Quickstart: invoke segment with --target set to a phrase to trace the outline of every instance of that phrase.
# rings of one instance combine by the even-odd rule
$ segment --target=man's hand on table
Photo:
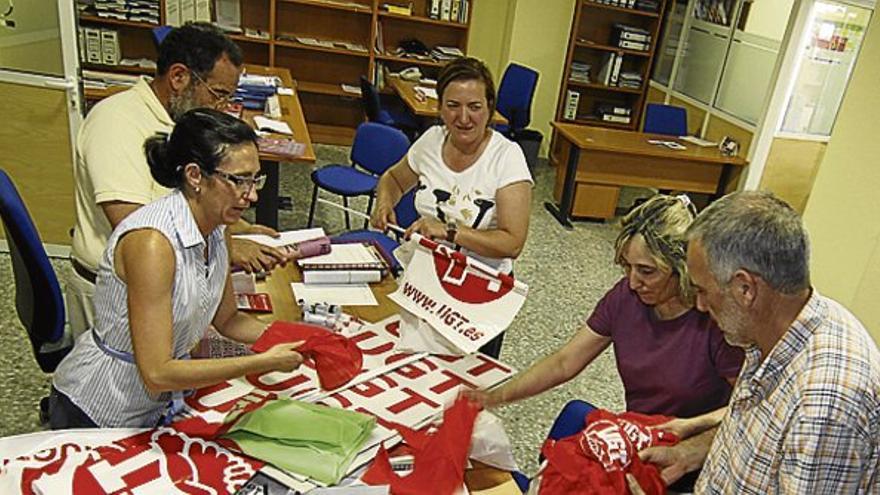
[[[701,468],[707,456],[716,432],[718,428],[713,428],[682,440],[678,444],[671,446],[650,447],[639,452],[639,456],[642,461],[654,464],[659,468],[662,479],[667,486],[675,482],[688,473]]]

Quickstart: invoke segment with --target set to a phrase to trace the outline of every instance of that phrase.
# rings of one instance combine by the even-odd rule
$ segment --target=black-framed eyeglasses
[[[265,185],[267,178],[267,174],[260,174],[252,177],[233,174],[220,170],[216,170],[207,173],[212,174],[216,174],[222,177],[231,183],[236,188],[237,192],[243,195],[250,193],[252,188],[257,191],[260,191]]]
[[[190,72],[198,82],[200,82],[214,99],[217,106],[224,106],[229,104],[234,96],[234,93],[227,92],[225,89],[219,90],[213,88],[196,72],[190,69]]]

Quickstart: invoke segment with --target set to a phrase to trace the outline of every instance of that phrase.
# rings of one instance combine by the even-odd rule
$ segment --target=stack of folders
[[[599,102],[596,106],[596,113],[602,121],[607,122],[623,124],[629,124],[631,121],[631,108],[623,106],[618,104],[612,103]]]
[[[619,78],[618,86],[623,88],[640,89],[642,85],[642,77],[640,73],[635,71],[625,71],[620,73]]]
[[[603,59],[601,68],[597,76],[597,83],[610,86],[618,86],[619,77],[624,58],[623,54],[615,53],[607,53]]]
[[[331,244],[330,253],[310,258],[297,260],[297,262],[303,274],[303,281],[307,284],[357,284],[379,282],[388,270],[388,264],[376,248],[372,244],[354,243]]]
[[[639,10],[650,12],[655,12],[655,13],[659,11],[659,0],[636,0],[635,4],[635,8]]]
[[[571,63],[570,80],[577,82],[590,83],[590,75],[591,65],[583,62],[574,61]]]
[[[618,23],[613,25],[612,33],[611,44],[626,49],[640,51],[650,51],[651,35],[649,31],[636,27]]]

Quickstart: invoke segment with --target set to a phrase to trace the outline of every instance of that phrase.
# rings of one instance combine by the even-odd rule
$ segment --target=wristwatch
[[[450,243],[455,244],[455,238],[457,234],[457,224],[454,222],[447,222],[446,227],[446,235],[445,240]]]

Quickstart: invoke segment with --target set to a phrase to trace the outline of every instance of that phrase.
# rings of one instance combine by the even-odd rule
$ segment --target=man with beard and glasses
[[[640,453],[641,459],[658,464],[667,483],[703,465],[694,493],[778,494],[880,493],[880,352],[868,332],[852,313],[811,286],[809,270],[809,237],[798,214],[787,204],[766,192],[740,192],[723,197],[700,214],[688,230],[687,264],[699,309],[710,312],[730,344],[745,348],[746,357],[721,426],[690,436],[674,447],[649,448]],[[686,420],[677,420],[672,431],[686,431]],[[642,491],[629,479],[633,494]]]
[[[91,327],[94,322],[93,298],[98,262],[112,231],[123,219],[142,206],[171,192],[152,179],[144,151],[145,140],[157,133],[170,133],[177,119],[189,110],[200,107],[225,108],[236,89],[242,63],[242,54],[239,47],[214,26],[203,23],[191,23],[171,31],[160,44],[155,78],[142,77],[133,88],[104,99],[91,110],[79,131],[76,144],[75,182],[76,226],[74,231],[71,258],[73,271],[66,288],[71,333],[75,336]],[[248,241],[233,240],[230,247],[231,262],[249,271],[267,270],[288,260],[288,253]],[[258,233],[277,235],[274,230],[258,225],[251,225],[243,220],[231,228],[234,233]]]

